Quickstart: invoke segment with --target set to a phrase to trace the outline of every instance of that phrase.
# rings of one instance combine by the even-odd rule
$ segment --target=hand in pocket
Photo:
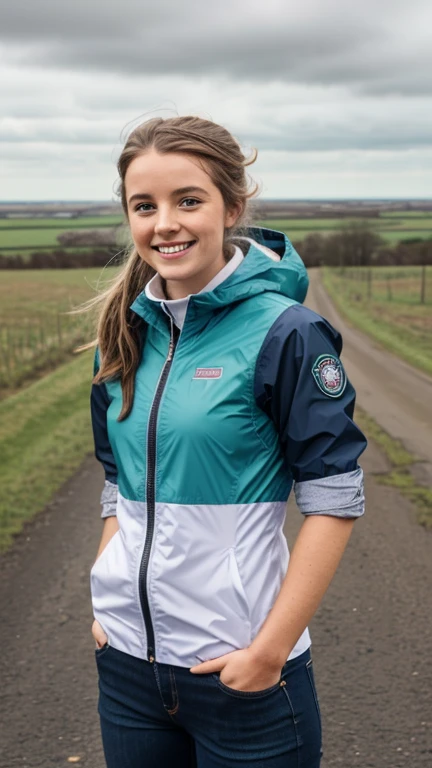
[[[96,643],[96,648],[101,648],[108,643],[108,638],[106,634],[97,620],[95,619],[92,625],[92,634],[94,639]]]

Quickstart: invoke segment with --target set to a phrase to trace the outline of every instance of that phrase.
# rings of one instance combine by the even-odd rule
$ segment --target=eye
[[[143,206],[151,206],[151,204],[149,203],[141,203],[136,206],[135,211],[138,211],[143,210]],[[146,210],[142,211],[145,212],[146,212]]]
[[[182,203],[186,202],[190,202],[199,204],[200,202],[199,200],[192,198],[185,198],[182,202]],[[194,206],[189,206],[189,205],[185,207],[196,207]]]

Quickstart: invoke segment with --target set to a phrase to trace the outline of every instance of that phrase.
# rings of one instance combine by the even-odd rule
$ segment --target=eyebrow
[[[200,187],[196,186],[186,186],[175,190],[171,193],[171,197],[175,197],[181,194],[196,192],[209,196],[208,195],[207,191]],[[154,200],[153,196],[149,193],[139,193],[132,195],[129,199],[129,204],[136,200],[142,200],[146,199],[150,200]]]

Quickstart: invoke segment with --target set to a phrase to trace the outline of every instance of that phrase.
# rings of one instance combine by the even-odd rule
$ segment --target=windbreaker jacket
[[[119,528],[91,569],[92,608],[113,647],[139,658],[187,667],[251,645],[277,597],[288,566],[289,552],[283,530],[287,500],[293,483],[300,512],[358,518],[364,513],[363,476],[357,461],[367,442],[352,420],[355,394],[340,361],[341,337],[327,321],[302,305],[309,284],[303,263],[284,233],[251,227],[248,253],[233,273],[213,290],[191,296],[181,332],[161,307],[142,292],[130,307],[147,323],[141,360],[136,374],[134,403],[129,417],[118,423],[123,399],[119,380],[92,386],[91,405],[96,457],[103,463],[106,478],[102,496],[102,517],[117,514]],[[311,645],[307,628],[288,657],[293,659]],[[271,249],[281,260],[270,259],[261,246]],[[95,372],[100,361],[96,350]]]

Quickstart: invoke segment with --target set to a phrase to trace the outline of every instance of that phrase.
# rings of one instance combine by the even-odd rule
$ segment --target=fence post
[[[422,266],[421,279],[421,289],[420,302],[421,304],[425,304],[426,291],[426,266],[425,261]]]
[[[367,293],[368,299],[372,299],[372,269],[373,268],[369,267],[367,275],[368,283],[367,289]]]
[[[58,339],[59,347],[63,346],[62,345],[62,341],[61,322],[61,318],[60,313],[57,313],[57,327]]]

